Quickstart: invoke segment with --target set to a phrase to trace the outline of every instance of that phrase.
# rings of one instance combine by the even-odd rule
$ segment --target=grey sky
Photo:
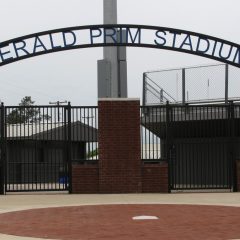
[[[16,105],[25,95],[31,95],[37,104],[46,104],[50,101],[65,100],[71,101],[73,105],[95,105],[97,101],[97,60],[102,58],[102,49],[92,49],[76,50],[46,55],[18,62],[0,68],[0,99],[7,104]],[[240,44],[240,30],[238,29],[240,4],[239,0],[180,0],[118,0],[118,23],[124,23],[153,25],[183,29],[202,33],[226,39]],[[9,39],[31,33],[53,29],[81,25],[102,24],[102,0],[50,0],[46,1],[32,0],[0,0],[1,11],[0,18],[0,42]],[[134,48],[128,48],[128,75],[129,97],[141,98],[142,82],[142,73],[148,70],[187,66],[211,63],[215,62],[208,59],[170,51]]]

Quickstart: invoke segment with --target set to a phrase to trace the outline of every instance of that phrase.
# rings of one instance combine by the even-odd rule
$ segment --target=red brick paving
[[[99,206],[87,206],[39,209],[0,214],[0,233],[20,236],[70,240],[92,240],[96,239],[105,240],[111,239],[116,240],[184,240],[192,239],[197,240],[240,239],[240,208],[234,207],[206,206],[178,205],[103,205]],[[153,220],[133,221],[132,217],[142,215],[158,216],[160,220]]]

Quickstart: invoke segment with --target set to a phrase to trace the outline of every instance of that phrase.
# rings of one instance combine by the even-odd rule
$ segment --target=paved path
[[[166,194],[123,194],[115,195],[117,194],[109,195],[72,195],[59,193],[55,194],[50,194],[14,195],[0,196],[0,213],[12,212],[21,210],[41,208],[55,207],[70,206],[93,205],[112,204],[182,204],[207,205],[230,206],[235,206],[240,207],[240,193],[188,193]],[[34,238],[25,238],[3,235],[0,234],[0,240],[25,240],[32,239]]]

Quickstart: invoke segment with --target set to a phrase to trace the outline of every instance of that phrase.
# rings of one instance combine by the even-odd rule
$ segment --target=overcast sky
[[[98,48],[92,49],[76,50],[50,54],[17,62],[0,68],[0,99],[7,105],[17,105],[23,96],[31,96],[39,104],[48,104],[49,101],[68,100],[74,105],[95,105],[97,101],[97,60],[103,58],[102,49]],[[203,0],[199,1],[193,0],[118,0],[118,22],[125,24],[137,24],[152,25],[176,28],[202,33],[240,43],[239,16],[240,0]],[[46,1],[32,0],[0,0],[1,9],[0,14],[0,42],[13,38],[36,32],[66,27],[103,23],[103,15],[102,0],[50,0]],[[128,81],[129,97],[142,98],[142,73],[151,70],[214,63],[212,60],[191,55],[163,50],[159,50],[135,48],[128,48]]]

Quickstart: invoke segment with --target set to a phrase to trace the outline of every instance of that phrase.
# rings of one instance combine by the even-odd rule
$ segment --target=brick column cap
[[[99,98],[98,101],[140,101],[140,99],[138,98]]]

